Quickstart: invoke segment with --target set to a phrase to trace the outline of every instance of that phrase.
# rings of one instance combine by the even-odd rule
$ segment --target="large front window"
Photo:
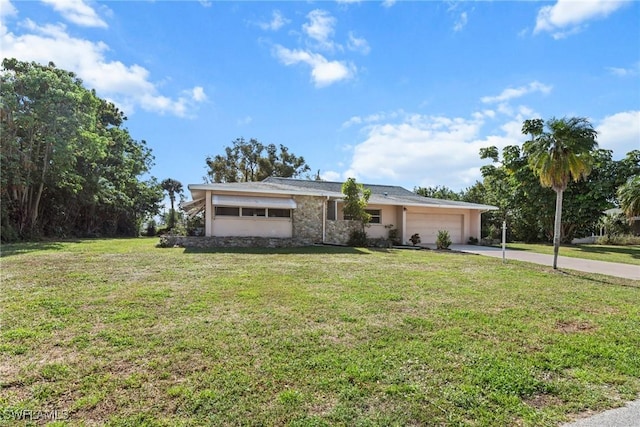
[[[215,216],[249,217],[272,218],[291,218],[291,209],[273,208],[236,207],[224,206],[215,206],[214,213],[215,211]]]
[[[374,224],[380,224],[382,223],[381,214],[381,210],[379,209],[366,209],[365,212],[369,214],[371,217],[369,223]],[[344,214],[344,220],[351,220],[353,219],[350,215]]]

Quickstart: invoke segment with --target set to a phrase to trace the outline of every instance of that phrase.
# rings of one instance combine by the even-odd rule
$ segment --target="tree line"
[[[629,217],[640,214],[637,210],[627,208],[639,203],[640,150],[631,150],[622,160],[613,160],[612,151],[599,148],[596,142],[597,134],[589,122],[582,118],[551,119],[545,122],[540,119],[526,120],[523,124],[523,134],[530,137],[520,145],[507,146],[500,150],[494,146],[480,149],[480,158],[493,162],[481,168],[482,180],[458,193],[444,186],[428,187],[418,187],[413,190],[423,196],[479,203],[497,206],[499,210],[483,213],[483,237],[489,236],[501,228],[503,220],[507,222],[508,239],[514,241],[537,242],[552,242],[556,228],[561,242],[570,242],[573,238],[587,236],[597,232],[603,212],[610,208],[619,206],[626,210]],[[554,227],[557,202],[562,206],[559,227]],[[566,153],[573,153],[567,159]]]
[[[145,141],[134,140],[124,126],[125,116],[115,105],[98,97],[94,91],[85,88],[75,74],[58,68],[52,63],[43,65],[4,58],[0,75],[0,102],[1,236],[3,241],[51,236],[132,236],[137,234],[144,218],[158,213],[163,191],[154,178],[144,180],[139,177],[148,173],[153,163],[153,156]]]

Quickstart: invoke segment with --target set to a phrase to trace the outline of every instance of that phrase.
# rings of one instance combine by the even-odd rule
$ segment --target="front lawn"
[[[78,424],[191,426],[196,425],[421,425],[554,426],[585,411],[599,411],[638,397],[640,390],[640,282],[589,274],[560,273],[543,266],[521,263],[502,264],[499,259],[453,253],[320,247],[291,250],[233,250],[201,251],[155,248],[156,239],[120,239],[3,246],[1,260],[0,423],[10,423],[26,411],[57,411],[63,423]]]
[[[582,244],[578,245],[562,245],[559,250],[559,255],[562,256],[586,259],[601,261],[640,265],[640,246],[636,245],[622,246],[588,244]],[[506,248],[510,249],[530,251],[545,254],[553,255],[553,245],[549,244],[508,243]]]

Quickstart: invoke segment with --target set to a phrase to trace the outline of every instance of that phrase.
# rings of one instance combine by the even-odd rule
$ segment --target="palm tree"
[[[183,187],[179,181],[169,178],[162,181],[161,184],[162,189],[167,192],[170,199],[171,204],[171,208],[169,222],[169,229],[172,229],[175,225],[175,213],[174,206],[176,195],[182,193]]]
[[[526,142],[523,148],[528,157],[529,165],[535,174],[539,177],[541,185],[552,188],[556,193],[556,205],[553,242],[554,246],[554,253],[553,268],[557,270],[557,260],[561,236],[561,222],[563,193],[569,184],[570,178],[576,181],[589,175],[593,161],[592,153],[597,147],[596,137],[597,133],[589,121],[585,118],[574,117],[558,119],[552,118],[546,122],[546,131],[544,121],[540,119],[526,120],[523,125],[522,132],[531,135],[531,140]]]
[[[640,175],[630,177],[629,180],[618,189],[617,194],[620,206],[625,214],[630,220],[635,216],[640,216]]]

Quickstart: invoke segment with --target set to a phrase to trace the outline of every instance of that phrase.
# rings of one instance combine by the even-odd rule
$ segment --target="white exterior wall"
[[[216,216],[214,212],[216,207],[212,204],[213,196],[212,191],[206,191],[205,200],[205,236],[214,237],[258,237],[281,238],[292,238],[292,218],[266,217],[254,217]],[[264,197],[264,195],[259,193],[248,193],[241,196],[250,197],[255,196]]]
[[[468,235],[466,239],[468,241],[469,237],[474,237],[480,240],[482,236],[481,235],[481,211],[471,210],[469,218],[469,231]]]
[[[267,237],[292,238],[292,222],[290,218],[275,218],[253,217],[238,217],[218,216],[213,219],[212,226],[213,236],[227,237],[231,236],[236,237]]]
[[[213,236],[212,219],[213,221],[212,214],[213,210],[212,201],[212,191],[206,191],[205,196],[205,236],[209,237]]]
[[[397,211],[396,206],[389,206],[369,205],[366,209],[377,209],[381,210],[381,224],[368,224],[366,230],[367,237],[372,238],[388,238],[389,228],[384,227],[392,224],[394,229],[401,225],[397,218]]]

